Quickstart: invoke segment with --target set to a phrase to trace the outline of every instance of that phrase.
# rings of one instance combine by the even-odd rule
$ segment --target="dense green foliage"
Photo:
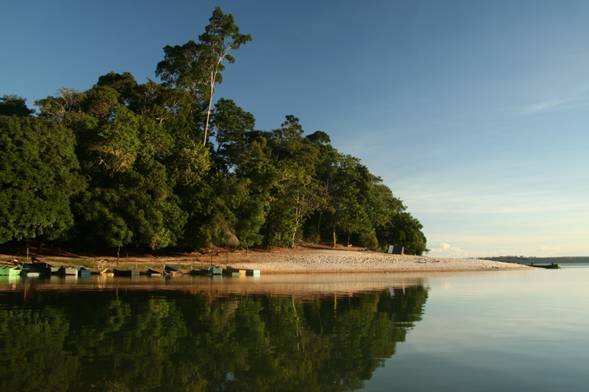
[[[0,390],[8,391],[335,391],[357,390],[395,351],[397,342],[404,341],[408,332],[421,317],[428,293],[424,287],[417,286],[344,297],[321,297],[304,300],[294,297],[254,296],[219,298],[168,291],[162,292],[104,291],[90,292],[31,292],[24,301],[21,292],[3,295],[0,308]]]
[[[74,137],[72,132],[60,123],[48,122],[34,118],[21,118],[0,116],[0,223],[0,243],[31,238],[40,236],[50,239],[59,238],[73,223],[73,217],[70,207],[70,200],[73,195],[79,193],[84,187],[83,178],[78,174],[79,166],[74,150]]]
[[[1,161],[0,213],[6,223],[0,229],[0,242],[33,239],[52,240],[69,230],[64,238],[72,244],[99,249],[118,249],[125,247],[154,250],[168,248],[194,249],[213,246],[293,246],[300,240],[331,243],[346,242],[376,249],[392,244],[402,245],[411,253],[421,254],[427,247],[420,223],[407,212],[402,202],[356,158],[338,152],[324,131],[305,134],[299,119],[289,114],[278,129],[267,131],[255,129],[255,117],[228,98],[213,100],[215,85],[222,82],[224,63],[234,63],[233,52],[252,39],[249,35],[240,33],[234,19],[217,8],[198,40],[164,48],[164,58],[157,66],[156,74],[162,82],[149,80],[141,85],[130,73],[110,73],[99,77],[95,85],[86,91],[62,90],[59,95],[38,101],[39,113],[35,117],[21,98],[6,96],[0,101]]]
[[[33,113],[33,111],[27,107],[24,99],[16,96],[6,95],[0,98],[0,116],[27,116]]]

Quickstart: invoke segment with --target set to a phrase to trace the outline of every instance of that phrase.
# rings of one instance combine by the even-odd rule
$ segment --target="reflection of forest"
[[[427,296],[427,289],[417,286],[347,297],[324,297],[303,301],[297,298],[260,296],[211,299],[205,296],[170,293],[128,292],[118,298],[110,292],[65,293],[45,292],[23,300],[14,293],[0,297],[0,349],[0,390],[5,391],[165,391],[281,391],[341,391],[361,387],[383,360],[394,354],[396,342],[404,340],[408,329],[420,319]]]

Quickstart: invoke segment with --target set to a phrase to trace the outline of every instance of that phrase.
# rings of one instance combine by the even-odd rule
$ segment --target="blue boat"
[[[91,277],[92,273],[93,272],[89,269],[84,267],[80,267],[78,270],[78,276],[81,278],[87,278]]]

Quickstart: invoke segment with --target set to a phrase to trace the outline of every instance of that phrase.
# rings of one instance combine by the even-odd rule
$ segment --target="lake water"
[[[0,391],[345,391],[352,390],[383,391],[400,390],[429,391],[587,391],[589,386],[589,265],[557,270],[541,270],[469,273],[290,276],[263,276],[258,279],[158,278],[73,280],[0,280]]]

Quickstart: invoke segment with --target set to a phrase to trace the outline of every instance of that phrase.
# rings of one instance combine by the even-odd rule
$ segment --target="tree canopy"
[[[0,116],[0,192],[0,243],[15,240],[24,240],[42,236],[49,239],[56,239],[63,235],[73,224],[73,215],[71,209],[72,196],[79,193],[84,187],[85,183],[79,172],[79,165],[74,150],[75,139],[73,133],[61,123],[44,121],[36,118],[21,118]]]
[[[403,203],[357,158],[338,151],[325,131],[306,132],[301,121],[293,115],[286,115],[282,124],[273,130],[257,130],[255,116],[226,96],[214,101],[214,86],[221,82],[225,65],[235,62],[234,53],[253,38],[241,32],[233,17],[216,8],[199,39],[164,48],[164,59],[155,67],[158,79],[140,83],[128,72],[112,72],[98,77],[95,85],[85,91],[63,89],[56,95],[37,101],[38,113],[34,115],[22,98],[11,96],[0,97],[1,165],[0,213],[6,223],[0,229],[0,243],[37,238],[46,241],[60,240],[79,246],[113,250],[125,247],[147,250],[174,248],[191,250],[206,247],[294,246],[299,241],[354,244],[376,249],[392,244],[404,246],[409,252],[419,254],[427,249],[420,222],[410,215]]]

